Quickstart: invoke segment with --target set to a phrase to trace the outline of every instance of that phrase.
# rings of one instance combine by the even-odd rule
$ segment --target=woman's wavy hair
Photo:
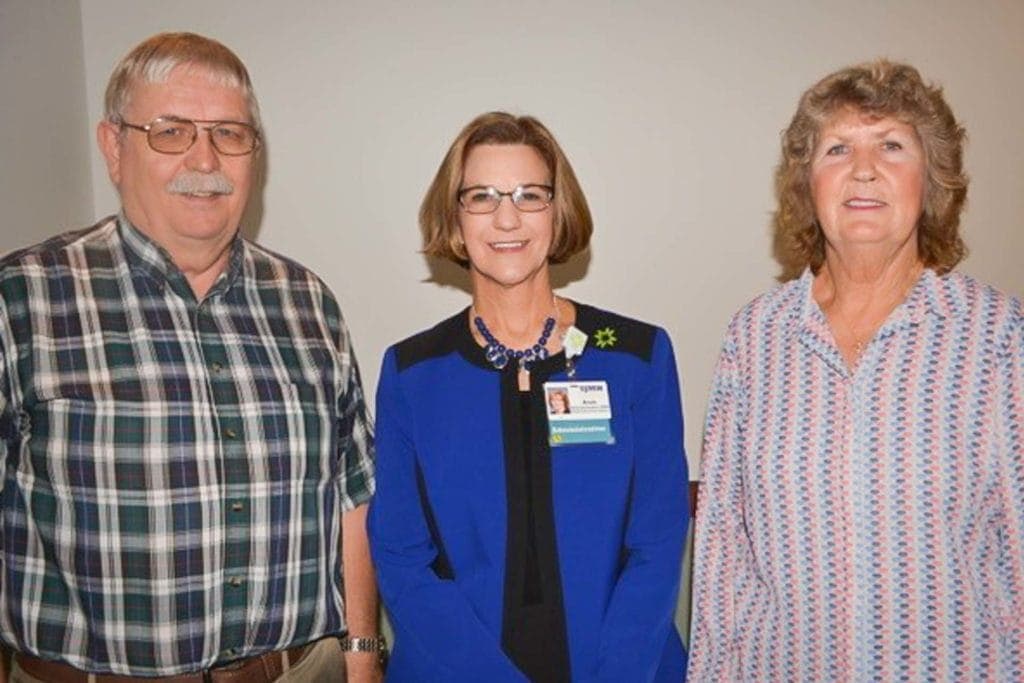
[[[464,267],[468,267],[468,255],[461,237],[458,220],[459,207],[457,195],[462,182],[465,163],[469,153],[476,146],[486,144],[514,145],[521,144],[534,148],[546,163],[553,181],[554,195],[552,202],[554,233],[549,258],[551,263],[561,263],[587,248],[593,228],[591,215],[583,192],[566,156],[549,130],[538,119],[528,116],[517,116],[504,112],[490,112],[478,116],[463,128],[450,147],[424,198],[419,211],[419,222],[423,239],[423,252],[428,255],[448,259]]]
[[[961,166],[965,131],[958,123],[938,86],[925,84],[917,70],[908,65],[882,59],[833,72],[802,94],[794,117],[782,135],[782,157],[775,176],[775,187],[778,205],[774,218],[774,254],[783,269],[778,279],[785,281],[797,277],[808,266],[816,273],[825,259],[825,239],[816,217],[810,186],[811,160],[821,130],[834,115],[847,108],[873,116],[894,118],[915,128],[926,155],[926,186],[923,211],[918,224],[918,253],[924,265],[942,274],[956,266],[967,252],[959,233],[960,216],[966,200],[968,179]]]

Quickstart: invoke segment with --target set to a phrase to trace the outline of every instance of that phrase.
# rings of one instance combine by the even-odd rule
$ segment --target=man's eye
[[[216,137],[227,142],[242,142],[247,140],[249,136],[248,130],[239,126],[225,126],[214,127],[213,132]]]
[[[825,155],[839,155],[845,153],[848,148],[844,145],[840,144],[836,144],[828,148]]]
[[[164,126],[155,131],[156,135],[167,138],[181,137],[186,135],[188,130],[186,126],[179,126],[172,125],[168,126]]]
[[[898,151],[903,149],[902,144],[896,141],[887,141],[883,143],[883,148],[888,151]]]

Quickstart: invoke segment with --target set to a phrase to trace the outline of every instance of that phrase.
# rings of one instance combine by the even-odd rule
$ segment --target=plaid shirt
[[[341,513],[367,500],[373,492],[372,435],[356,365],[338,306],[324,284],[307,270],[238,237],[232,245],[228,267],[204,299],[197,301],[184,277],[164,251],[120,217],[51,240],[0,259],[0,464],[4,476],[0,514],[0,634],[14,649],[62,660],[87,671],[166,676],[300,643],[343,630],[339,545]]]

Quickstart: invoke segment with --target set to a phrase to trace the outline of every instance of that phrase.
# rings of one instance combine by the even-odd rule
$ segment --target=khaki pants
[[[338,638],[323,638],[298,662],[293,664],[277,679],[275,683],[335,683],[346,680],[345,658]],[[8,679],[9,683],[60,683],[52,681],[42,681],[27,674],[14,662]],[[160,678],[153,678],[154,683],[159,683]],[[95,676],[90,676],[90,681],[94,680]]]

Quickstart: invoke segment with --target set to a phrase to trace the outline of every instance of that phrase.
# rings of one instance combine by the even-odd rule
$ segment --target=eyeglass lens
[[[192,147],[198,135],[197,123],[185,120],[159,119],[149,125],[147,134],[150,146],[156,151],[166,153],[183,153]],[[257,132],[249,125],[238,122],[219,122],[204,128],[209,133],[211,142],[216,150],[222,154],[235,156],[248,154],[254,150],[257,143]]]
[[[501,192],[493,187],[476,187],[468,188],[460,194],[459,200],[464,209],[470,213],[491,213],[497,210],[504,197],[509,196],[518,210],[526,212],[538,212],[549,206],[553,196],[550,188],[542,185],[522,185],[509,192]]]

